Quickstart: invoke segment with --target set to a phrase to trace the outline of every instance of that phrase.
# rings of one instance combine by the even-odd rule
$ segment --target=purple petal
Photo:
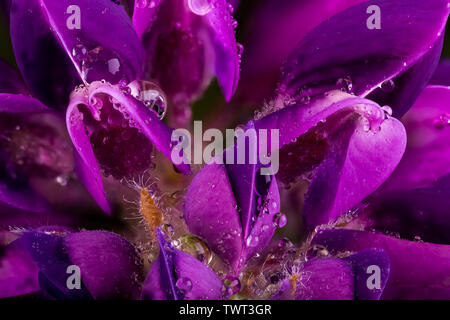
[[[100,167],[107,175],[111,175],[118,179],[136,174],[140,174],[150,166],[152,144],[169,159],[171,159],[171,137],[173,129],[169,128],[157,117],[156,113],[140,101],[125,93],[117,86],[101,82],[94,82],[86,88],[74,92],[66,114],[66,120],[69,133],[78,153],[77,158],[78,171],[80,178],[96,201],[106,212],[110,212],[101,179]],[[176,167],[185,174],[190,174],[189,165],[182,163]],[[129,139],[134,139],[134,144],[129,143]]]
[[[223,0],[215,0],[213,4],[213,8],[205,17],[213,33],[213,44],[216,56],[215,63],[215,71],[220,85],[227,101],[230,101],[236,90],[239,80],[239,75],[240,55],[238,45],[235,38],[234,23],[227,1]]]
[[[364,0],[317,0],[313,1],[305,0],[284,0],[282,6],[278,0],[259,1],[253,9],[245,27],[249,29],[248,35],[243,39],[245,50],[242,59],[242,80],[239,87],[239,97],[243,96],[254,104],[272,95],[279,80],[279,71],[285,61],[305,36],[321,23],[338,13],[358,3],[364,2]]]
[[[404,157],[390,178],[382,188],[386,191],[396,189],[414,188],[430,186],[435,181],[442,176],[450,172],[450,166],[447,159],[450,154],[450,147],[448,143],[450,139],[450,129],[447,124],[450,118],[450,87],[428,86],[421,94],[411,109],[402,120],[405,126],[408,138],[408,142]]]
[[[420,239],[429,242],[445,244],[450,244],[450,236],[448,230],[450,230],[450,214],[448,210],[450,203],[450,175],[446,175],[431,186],[424,188],[415,188],[400,190],[381,192],[370,201],[370,205],[365,209],[364,214],[360,214],[357,221],[362,221],[366,229],[377,230],[384,232],[391,232],[400,234],[404,239],[416,240]]]
[[[1,144],[0,152],[2,167],[9,163],[9,169],[5,167],[0,177],[0,201],[17,208],[29,212],[42,212],[49,211],[48,203],[43,198],[30,188],[27,181],[20,181],[29,179],[31,174],[40,174],[44,176],[54,170],[54,174],[58,175],[59,170],[65,170],[69,167],[72,160],[67,158],[63,146],[65,142],[58,127],[60,119],[44,105],[32,97],[16,94],[0,93],[0,112],[4,121],[1,125],[1,129],[4,135],[15,141],[9,143],[7,139]],[[24,153],[16,144],[19,143],[27,147]],[[45,148],[59,148],[53,153]],[[11,160],[12,156],[17,158],[19,153],[19,160]],[[15,132],[14,139],[9,134],[13,131]],[[39,125],[34,125],[39,117]],[[18,175],[22,178],[10,178]],[[4,149],[9,147],[9,153]]]
[[[441,60],[438,65],[435,71],[435,72],[429,82],[429,85],[435,85],[450,86],[450,59],[446,58],[442,60]]]
[[[160,247],[160,254],[158,258],[154,263],[144,283],[142,294],[142,299],[159,300],[216,300],[221,298],[222,292],[222,283],[215,273],[201,262],[187,253],[174,249],[162,233],[160,229],[157,230]]]
[[[449,299],[450,295],[450,285],[448,282],[448,271],[450,268],[450,261],[449,246],[426,243],[408,241],[370,232],[340,229],[319,230],[312,243],[325,246],[331,254],[335,254],[346,251],[358,251],[370,248],[378,248],[383,249],[387,252],[390,262],[390,275],[383,293],[381,299]]]
[[[28,94],[28,92],[19,73],[13,68],[8,64],[2,60],[0,60],[0,93]]]
[[[140,294],[140,288],[144,279],[143,270],[143,263],[135,247],[128,241],[116,234],[104,231],[84,231],[67,235],[63,240],[64,246],[72,264],[76,265],[80,267],[82,280],[85,285],[94,299],[104,300],[105,299],[137,299]]]
[[[38,275],[39,269],[26,249],[22,245],[21,240],[17,240],[7,245],[5,249],[0,249],[0,298],[14,297],[37,292],[41,289],[40,288],[38,280]]]
[[[290,278],[286,278],[281,282],[280,286],[276,292],[268,299],[271,300],[292,300],[293,298],[293,289],[292,285],[291,280]]]
[[[190,231],[206,240],[212,249],[222,257],[231,267],[235,271],[239,270],[248,259],[265,248],[272,238],[277,227],[276,218],[280,211],[280,199],[276,179],[272,176],[261,176],[256,165],[237,164],[233,165],[221,165],[212,163],[205,166],[194,178],[189,186],[186,196],[184,206],[185,219]],[[236,150],[243,145],[238,144]]]
[[[299,273],[296,283],[295,296],[296,300],[354,300],[354,275],[351,266],[346,262],[340,259],[334,258],[324,258],[322,259],[314,259],[303,264]]]
[[[20,240],[29,253],[39,269],[39,281],[41,288],[45,294],[53,298],[60,299],[90,299],[91,297],[83,283],[81,290],[72,290],[68,288],[66,283],[68,275],[67,272],[68,267],[73,264],[70,260],[65,251],[62,237],[41,232],[27,232]]]
[[[395,116],[401,116],[407,111],[431,76],[437,61],[442,44],[442,36],[450,9],[446,0],[427,2],[416,0],[411,1],[379,0],[369,4],[379,6],[381,13],[381,30],[372,30],[367,27],[366,22],[370,15],[366,13],[367,3],[354,6],[323,23],[304,38],[285,66],[281,84],[287,93],[300,99],[305,96],[315,96],[336,87],[340,87],[363,97],[370,95],[379,98],[378,103],[383,104],[390,102]],[[377,91],[384,91],[387,95],[377,97]]]
[[[323,138],[327,141],[328,146],[318,160],[319,166],[315,165],[307,170],[316,169],[315,173],[307,194],[303,211],[306,225],[310,230],[320,224],[326,224],[349,210],[374,191],[387,179],[401,159],[405,148],[406,140],[405,130],[400,122],[393,118],[385,118],[384,111],[375,103],[338,92],[331,92],[323,99],[314,100],[308,108],[298,105],[287,107],[256,122],[254,127],[268,129],[279,129],[281,154],[284,148],[290,148],[298,142],[302,143],[302,137],[312,128],[325,120],[322,125],[326,133]],[[292,162],[295,166],[287,173],[292,177],[297,177],[306,172],[299,172],[295,164],[301,157],[297,152],[287,158],[288,162]],[[361,183],[357,185],[353,184],[356,178]],[[318,135],[324,135],[319,130]]]
[[[11,10],[11,36],[14,50],[18,64],[27,84],[36,96],[52,106],[61,107],[66,106],[69,94],[75,86],[84,81],[90,82],[103,79],[116,83],[123,78],[129,81],[135,80],[140,74],[143,51],[138,38],[135,33],[130,20],[123,7],[109,0],[99,0],[94,2],[88,0],[60,1],[14,0]],[[80,20],[79,25],[76,17],[78,8]]]
[[[238,47],[235,37],[232,17],[225,0],[213,0],[208,10],[197,12],[180,0],[156,1],[153,6],[142,7],[140,3],[136,1],[133,17],[133,23],[137,33],[142,39],[147,50],[148,72],[151,79],[157,80],[165,92],[178,104],[188,103],[200,93],[210,81],[213,68],[226,99],[230,100],[236,89],[239,76],[239,64]]]
[[[390,271],[390,263],[388,254],[383,249],[367,249],[343,259],[351,265],[354,273],[355,281],[355,298],[359,300],[379,300],[382,294],[388,280]],[[367,270],[372,266],[377,266],[380,271],[380,287],[371,289],[367,286],[367,282],[370,275]]]
[[[190,231],[206,240],[211,249],[215,252],[223,259],[230,264],[233,269],[237,269],[240,262],[239,260],[243,252],[243,233],[238,210],[238,206],[224,165],[211,164],[205,166],[194,178],[189,186],[185,197],[184,208],[185,219]]]

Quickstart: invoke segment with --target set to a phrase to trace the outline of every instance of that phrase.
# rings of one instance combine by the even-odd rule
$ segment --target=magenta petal
[[[366,229],[397,233],[403,238],[411,240],[416,240],[420,239],[424,241],[445,244],[450,244],[450,213],[448,209],[450,205],[450,176],[448,173],[431,186],[424,188],[416,188],[406,189],[409,186],[405,184],[405,189],[389,191],[380,192],[370,199],[370,204],[356,220],[362,222]]]
[[[380,30],[367,28],[366,22],[369,17],[366,11],[369,5],[365,3],[354,6],[324,22],[304,38],[285,66],[281,85],[289,95],[300,98],[304,96],[314,96],[340,86],[358,95],[365,97],[375,91],[391,92],[376,102],[383,104],[390,102],[395,116],[402,116],[408,109],[431,76],[438,59],[442,41],[442,37],[449,12],[448,2],[444,0],[425,2],[418,0],[409,1],[379,0],[369,4],[379,6],[381,13],[381,26]]]
[[[130,20],[123,7],[109,0],[100,0],[93,2],[89,0],[63,0],[59,1],[15,0],[12,5],[11,12],[11,36],[14,50],[18,64],[27,84],[35,95],[53,107],[65,107],[69,94],[75,86],[83,81],[106,80],[117,83],[123,78],[129,81],[135,80],[141,73],[141,65],[143,57],[143,49],[133,28]]]
[[[439,245],[427,243],[407,241],[384,235],[375,233],[360,231],[340,229],[319,230],[312,243],[322,245],[326,247],[330,253],[335,254],[339,252],[350,251],[359,251],[364,249],[375,248],[383,249],[387,252],[390,262],[390,275],[383,293],[381,299],[450,299],[450,285],[448,282],[448,271],[450,268],[450,247],[445,245]]]
[[[242,59],[242,80],[239,89],[239,96],[249,97],[252,103],[263,100],[272,95],[279,77],[279,71],[282,65],[304,37],[321,23],[338,13],[358,3],[364,2],[364,0],[317,0],[313,1],[303,0],[284,0],[281,6],[279,0],[267,0],[258,2],[258,6],[254,6],[246,26],[249,30],[243,41],[245,49]]]
[[[278,191],[278,187],[275,177],[261,175],[256,165],[235,164],[224,165],[212,163],[205,166],[194,178],[188,188],[184,204],[185,219],[190,231],[206,240],[210,247],[224,259],[236,273],[243,266],[248,259],[265,248],[272,238],[277,226],[277,215],[280,211],[280,197]]]

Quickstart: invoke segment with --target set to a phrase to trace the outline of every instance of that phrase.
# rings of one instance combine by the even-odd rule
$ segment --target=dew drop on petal
[[[381,91],[388,93],[389,93],[395,90],[395,84],[393,80],[391,79],[389,79],[381,83],[380,87]]]
[[[198,237],[193,235],[185,235],[179,238],[179,243],[180,241],[181,250],[188,253],[207,265],[211,263],[213,257],[210,249],[204,241]]]
[[[305,255],[305,258],[307,261],[312,259],[315,258],[319,258],[323,257],[328,256],[328,251],[324,246],[315,244],[308,249]]]
[[[192,282],[189,278],[185,277],[180,277],[176,282],[176,287],[184,294],[188,292],[192,289]]]
[[[274,226],[281,228],[283,228],[287,223],[287,219],[286,215],[282,213],[279,213],[274,216],[274,221],[273,219]]]
[[[157,115],[162,120],[166,114],[167,110],[167,99],[164,94],[162,90],[154,83],[149,81],[141,80],[136,80],[128,84],[129,92],[133,97],[142,102],[157,114]]]
[[[172,236],[174,235],[174,227],[170,224],[163,224],[162,227],[161,226],[163,232],[171,237]]]
[[[74,46],[72,50],[72,56],[73,56],[75,60],[79,62],[84,60],[86,57],[88,53],[88,52],[87,48],[83,45],[82,44],[78,44]]]
[[[207,14],[211,11],[212,7],[212,5],[211,0],[188,0],[188,4],[189,8],[194,14],[202,16]]]

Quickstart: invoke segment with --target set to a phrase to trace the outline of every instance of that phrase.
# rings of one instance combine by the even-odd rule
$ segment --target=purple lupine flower
[[[143,263],[134,246],[124,239],[113,233],[102,231],[84,231],[73,233],[66,228],[48,226],[32,231],[27,231],[18,239],[7,245],[1,257],[2,273],[4,277],[0,280],[1,292],[0,297],[10,297],[31,294],[50,299],[61,299],[65,300],[80,299],[138,299],[140,292],[140,287],[143,281]],[[77,266],[81,278],[80,287],[72,291],[67,284],[71,266]],[[97,254],[100,249],[103,255]]]
[[[150,83],[139,81],[142,71],[144,51],[128,16],[120,4],[104,0],[92,5],[90,1],[63,2],[13,1],[11,8],[11,38],[18,65],[26,83],[35,96],[54,108],[65,110],[69,104],[66,114],[69,133],[75,145],[76,170],[81,180],[102,209],[107,212],[111,211],[101,181],[100,166],[106,176],[111,175],[119,179],[141,173],[147,169],[151,163],[153,144],[170,159],[170,142],[171,130],[158,119],[165,113],[166,103],[163,93]],[[11,88],[5,86],[2,90],[26,93],[26,89],[19,87],[19,79],[8,82]],[[80,106],[85,106],[85,122],[79,110]],[[130,139],[136,139],[140,142],[133,146],[126,142]],[[178,169],[184,173],[188,173],[189,169],[185,166]],[[118,154],[122,154],[124,158],[113,160]],[[117,30],[114,34],[107,32],[110,28]],[[103,85],[95,84],[95,80],[103,81]],[[149,110],[156,109],[157,117]],[[89,107],[94,114],[89,115]],[[88,95],[89,99],[84,98],[84,94]],[[112,35],[108,39],[105,34]]]
[[[203,90],[209,83],[213,75],[216,75],[226,100],[230,100],[236,90],[239,78],[240,48],[236,41],[234,31],[236,23],[232,16],[233,5],[224,0],[203,1],[193,0],[186,1],[180,0],[158,0],[156,1],[135,1],[135,6],[133,14],[133,24],[138,35],[142,40],[147,54],[145,64],[145,79],[156,81],[168,95],[174,108],[173,115],[173,122],[182,124],[190,119],[190,111],[186,110],[190,104]]]
[[[0,63],[0,112],[0,297],[33,297],[49,299],[338,299],[450,299],[448,218],[449,172],[446,141],[450,121],[447,61],[439,63],[450,6],[449,1],[387,0],[291,1],[281,4],[268,0],[261,6],[261,15],[272,24],[264,35],[264,48],[258,34],[248,55],[250,79],[258,78],[286,59],[275,95],[243,128],[247,130],[279,130],[279,147],[268,144],[267,150],[280,152],[280,171],[262,175],[265,164],[228,164],[229,154],[246,153],[251,159],[266,141],[257,141],[257,146],[238,143],[242,137],[198,171],[187,187],[169,166],[153,170],[153,147],[171,159],[173,130],[162,121],[167,112],[171,122],[187,128],[191,106],[215,76],[227,101],[234,95],[239,78],[241,46],[236,42],[233,8],[239,2],[222,0],[98,1],[12,0],[10,16],[12,44],[21,76],[6,64]],[[89,221],[71,221],[73,229],[48,226],[47,217],[63,219],[41,194],[44,184],[74,171],[98,205],[110,214],[112,201],[120,205],[110,220],[123,236],[105,231],[73,231],[85,228]],[[277,243],[275,232],[287,223],[284,211],[288,207],[302,221],[293,237],[301,242],[296,245],[284,238]],[[366,23],[368,4],[381,8],[381,28],[370,29]],[[79,289],[74,291],[68,281],[68,270],[80,270]],[[69,191],[54,187],[52,197],[69,199]],[[242,88],[257,91],[258,83],[272,83],[272,76]],[[188,176],[191,167],[184,161],[174,169]],[[196,240],[187,246],[180,244],[185,237]],[[137,201],[125,199],[137,189]],[[144,281],[144,261],[151,264]],[[9,7],[10,1],[2,1],[0,12]],[[122,208],[137,211],[129,218]],[[61,111],[66,115],[66,129],[61,121]],[[29,227],[37,222],[45,227]]]

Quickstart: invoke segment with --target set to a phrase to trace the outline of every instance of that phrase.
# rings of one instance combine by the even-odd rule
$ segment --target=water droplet
[[[449,115],[445,113],[443,114],[441,114],[438,118],[433,121],[433,125],[436,129],[441,130],[442,130],[447,127],[450,126],[450,115]]]
[[[115,75],[116,73],[120,71],[120,63],[118,59],[116,58],[108,60],[107,65],[108,63],[108,70],[111,74]]]
[[[283,228],[287,223],[287,218],[285,214],[281,213],[277,213],[274,217],[273,222],[274,226],[278,227],[279,228]]]
[[[55,179],[58,184],[62,186],[66,186],[68,182],[68,176],[66,175],[60,175],[55,178],[57,179]]]
[[[78,44],[74,46],[72,50],[72,56],[73,56],[75,60],[79,62],[84,60],[86,57],[88,52],[87,48],[83,45],[82,44]]]
[[[184,295],[192,289],[192,281],[188,278],[184,277],[180,277],[176,282],[176,286]]]
[[[328,251],[324,246],[315,244],[308,249],[306,253],[305,258],[307,261],[312,259],[315,258],[319,258],[324,257],[328,255]]]
[[[230,296],[238,293],[241,289],[241,283],[238,277],[228,276],[224,281],[224,283],[225,289],[222,290],[226,293],[230,294]]]
[[[185,235],[179,238],[179,242],[182,250],[188,253],[207,265],[211,263],[213,257],[211,251],[206,243],[198,237],[193,235]]]
[[[278,247],[282,248],[286,248],[294,246],[293,245],[293,243],[287,238],[282,238],[278,243]]]
[[[135,98],[141,101],[158,115],[159,119],[163,119],[166,114],[167,110],[167,100],[162,90],[157,85],[152,82],[143,80],[136,80],[127,85],[130,89],[130,94]]]
[[[170,236],[170,237],[174,235],[174,227],[170,224],[163,224],[161,228],[163,232]]]
[[[211,0],[188,0],[188,5],[191,11],[195,14],[200,15],[202,16],[207,14],[211,11],[212,7],[212,5]]]
[[[346,77],[338,79],[337,83],[336,83],[339,89],[344,92],[351,93],[353,92],[353,84],[352,80],[350,76],[346,76]]]
[[[387,118],[391,117],[393,112],[391,108],[388,106],[383,106],[381,109],[383,110]]]
[[[258,236],[254,236],[250,235],[247,239],[246,243],[248,247],[255,247],[257,246],[259,242],[259,238]]]
[[[389,93],[395,90],[395,84],[393,80],[391,79],[389,79],[380,84],[380,89],[384,92]]]

